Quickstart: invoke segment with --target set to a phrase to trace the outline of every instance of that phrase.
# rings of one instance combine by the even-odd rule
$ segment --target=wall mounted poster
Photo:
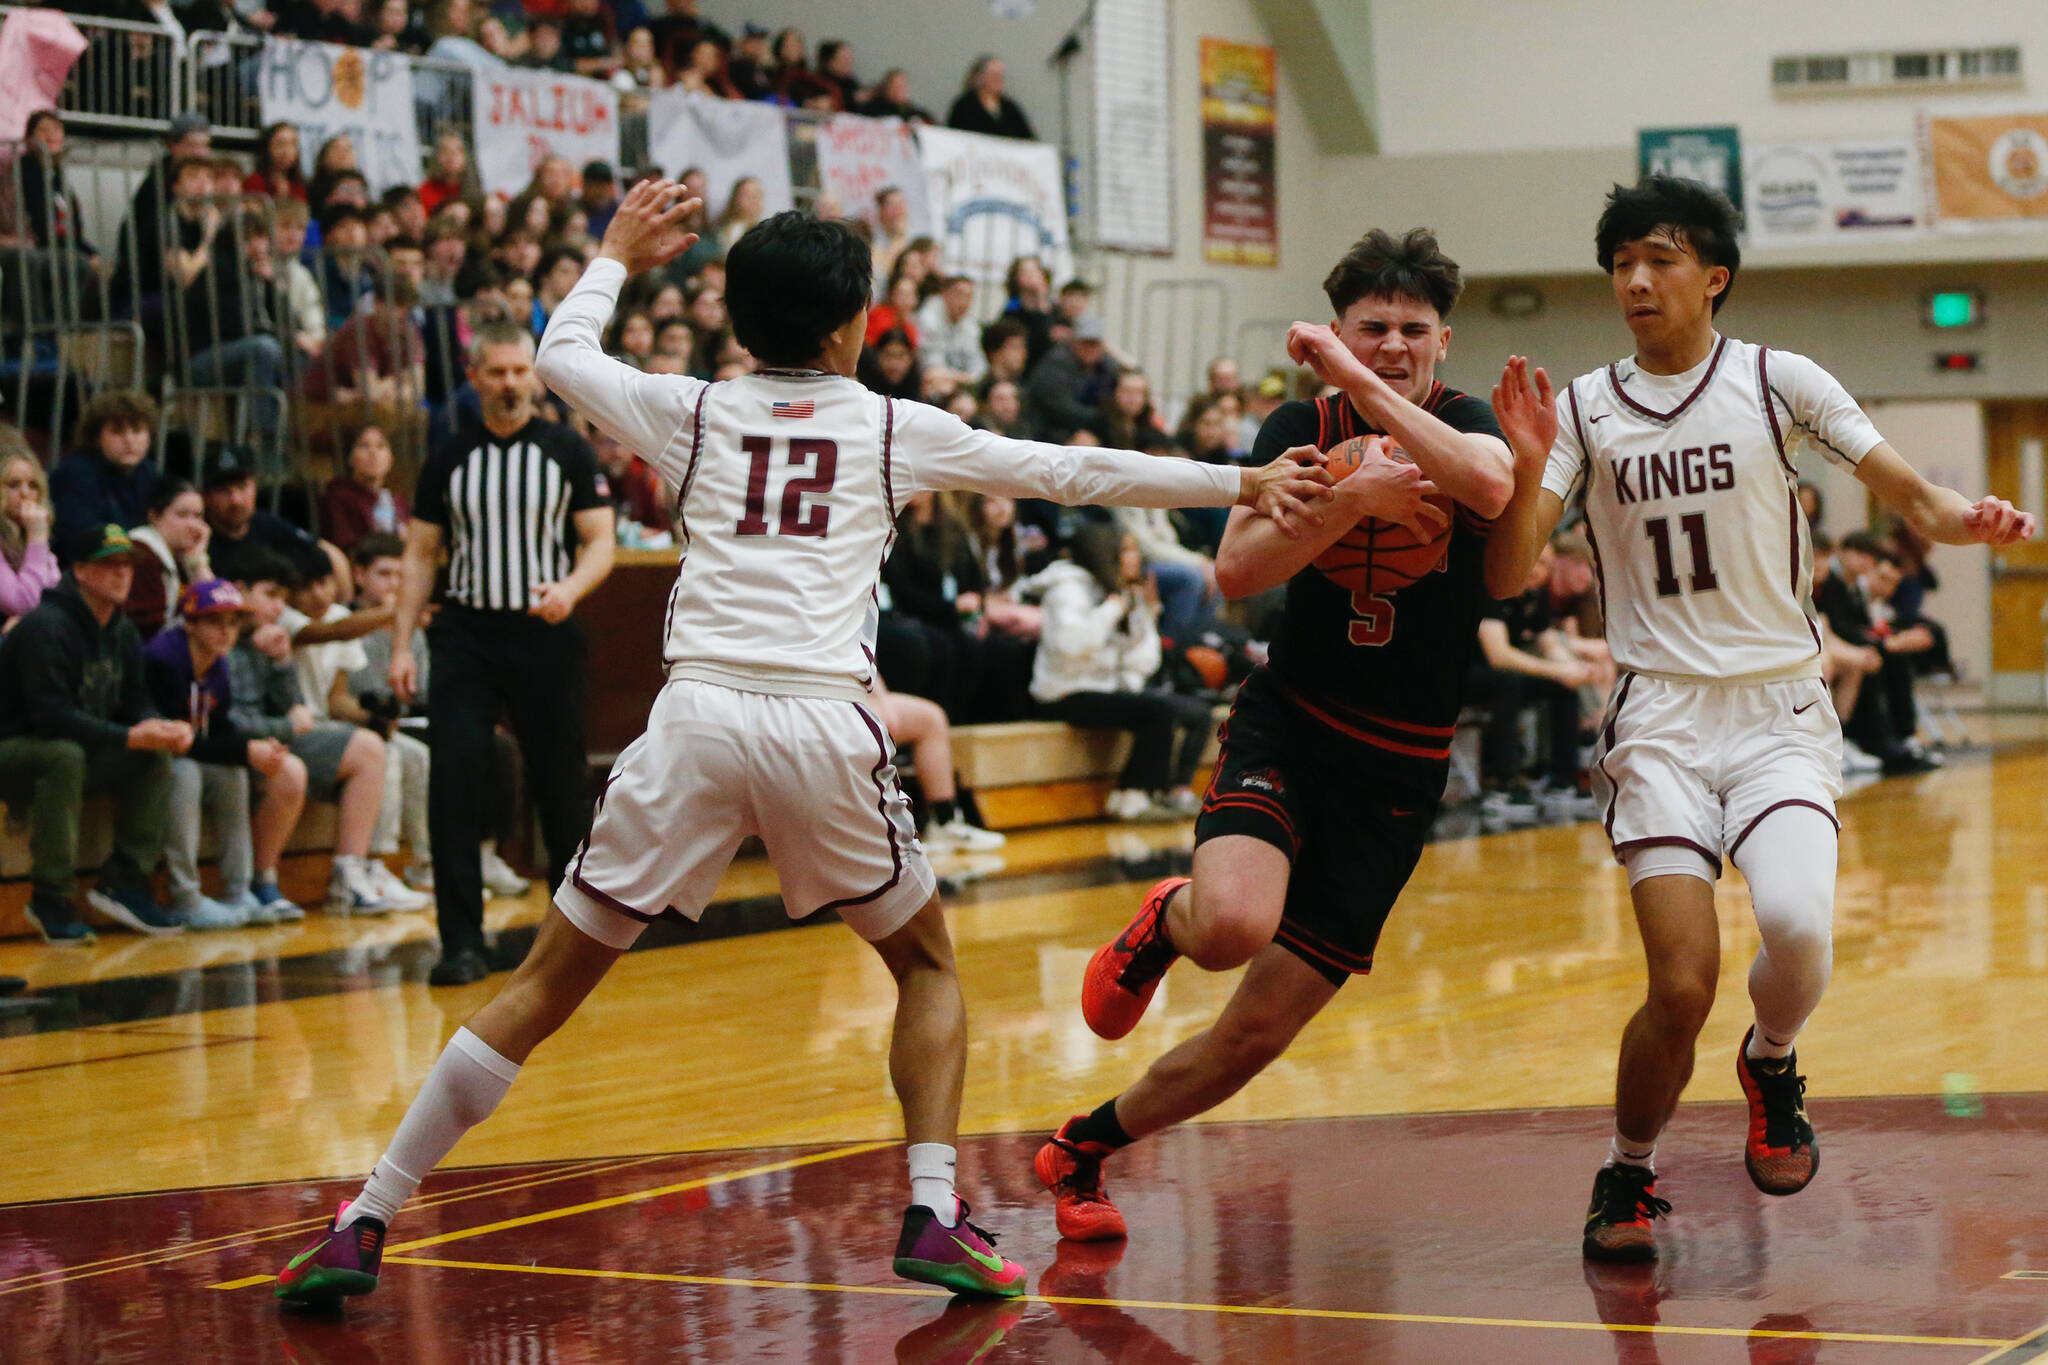
[[[1201,41],[1200,79],[1204,148],[1203,258],[1212,262],[1272,267],[1278,265],[1276,122],[1277,70],[1273,48],[1205,37]]]

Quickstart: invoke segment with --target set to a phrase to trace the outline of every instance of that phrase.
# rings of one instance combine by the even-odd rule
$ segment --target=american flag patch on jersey
[[[772,404],[772,416],[777,418],[796,419],[809,419],[815,415],[815,402],[811,400],[795,401],[777,401]]]

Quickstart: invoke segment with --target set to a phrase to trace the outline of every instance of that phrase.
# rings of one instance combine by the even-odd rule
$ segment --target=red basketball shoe
[[[1193,880],[1185,876],[1164,878],[1152,887],[1135,916],[1116,939],[1095,953],[1088,964],[1082,988],[1082,1013],[1092,1032],[1112,1041],[1126,1036],[1140,1021],[1165,973],[1179,955],[1165,933],[1165,912],[1172,895]]]
[[[1080,1241],[1099,1241],[1125,1238],[1128,1232],[1122,1214],[1107,1197],[1102,1184],[1101,1164],[1111,1151],[1097,1143],[1071,1141],[1067,1131],[1085,1116],[1074,1116],[1041,1147],[1034,1160],[1034,1174],[1056,1198],[1056,1225],[1062,1237]]]
[[[1796,1074],[1796,1053],[1779,1060],[1750,1059],[1746,1047],[1755,1030],[1752,1025],[1738,1051],[1738,1077],[1749,1107],[1749,1124],[1745,1150],[1745,1168],[1756,1187],[1768,1195],[1789,1195],[1802,1189],[1813,1180],[1820,1163],[1817,1141],[1804,1108],[1805,1078]]]

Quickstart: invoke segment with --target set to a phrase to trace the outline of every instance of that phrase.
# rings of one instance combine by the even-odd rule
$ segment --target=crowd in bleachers
[[[479,415],[463,356],[478,328],[507,318],[539,335],[588,262],[625,189],[665,171],[705,198],[703,170],[542,161],[518,195],[482,194],[463,135],[441,136],[418,180],[373,197],[346,137],[325,142],[304,171],[297,127],[267,127],[249,155],[222,151],[201,118],[174,121],[112,244],[89,244],[66,165],[64,121],[49,110],[30,120],[15,218],[34,247],[88,254],[117,314],[138,321],[165,403],[219,396],[225,421],[168,423],[150,393],[115,388],[92,399],[67,449],[36,452],[12,430],[0,455],[0,701],[0,782],[0,800],[39,829],[34,918],[53,941],[82,936],[71,891],[79,799],[103,787],[117,792],[118,858],[93,902],[115,921],[151,932],[297,917],[275,879],[279,855],[308,797],[339,806],[328,908],[344,914],[416,908],[432,890],[425,840],[425,746],[383,677],[410,479],[426,446]],[[1215,574],[1224,516],[920,495],[905,508],[883,578],[877,656],[897,740],[915,748],[936,842],[977,849],[1001,841],[970,824],[944,765],[947,725],[1042,716],[1130,731],[1135,742],[1104,811],[1118,820],[1184,817],[1214,703],[1261,658],[1278,595],[1225,604]],[[902,193],[885,187],[868,209],[875,293],[858,377],[871,388],[1007,435],[1225,464],[1245,462],[1261,422],[1298,387],[1291,369],[1243,381],[1230,358],[1212,364],[1205,389],[1172,414],[1109,334],[1087,281],[1054,279],[1036,255],[1014,260],[995,308],[933,239],[910,234]],[[653,15],[633,0],[529,0],[524,4],[240,0],[186,26],[226,25],[464,60],[513,62],[811,108],[925,117],[900,70],[864,84],[851,45],[745,25],[732,35],[680,0]],[[1583,749],[1613,683],[1585,540],[1567,534],[1482,628],[1470,699],[1487,714],[1481,754],[1487,819],[1503,824],[1587,816]],[[1913,547],[1849,538],[1817,590],[1837,698],[1854,740],[1891,771],[1928,761],[1913,742],[1912,665],[1942,648],[1919,603],[1931,580]],[[661,273],[629,283],[606,343],[637,369],[719,381],[753,369],[723,309],[724,252],[765,214],[760,183],[744,178],[689,225],[702,239]],[[674,494],[636,454],[555,404],[592,444],[627,546],[671,544]],[[993,58],[979,61],[947,118],[954,128],[1030,137]],[[222,892],[201,895],[195,868],[203,811],[221,846]],[[509,894],[525,883],[487,849],[486,883]],[[173,904],[157,906],[142,881],[162,858]],[[1533,760],[1521,718],[1533,706],[1543,717]],[[176,815],[153,821],[131,796],[140,790]],[[51,766],[52,742],[84,754]],[[384,861],[410,846],[402,879]]]

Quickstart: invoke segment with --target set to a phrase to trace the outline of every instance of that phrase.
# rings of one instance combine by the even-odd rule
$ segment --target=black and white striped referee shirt
[[[573,520],[575,513],[610,505],[601,488],[599,465],[589,445],[570,428],[536,418],[510,438],[500,438],[473,419],[426,461],[417,484],[413,515],[441,527],[450,558],[446,599],[479,610],[526,612],[537,584],[560,581],[572,571],[579,542]]]

